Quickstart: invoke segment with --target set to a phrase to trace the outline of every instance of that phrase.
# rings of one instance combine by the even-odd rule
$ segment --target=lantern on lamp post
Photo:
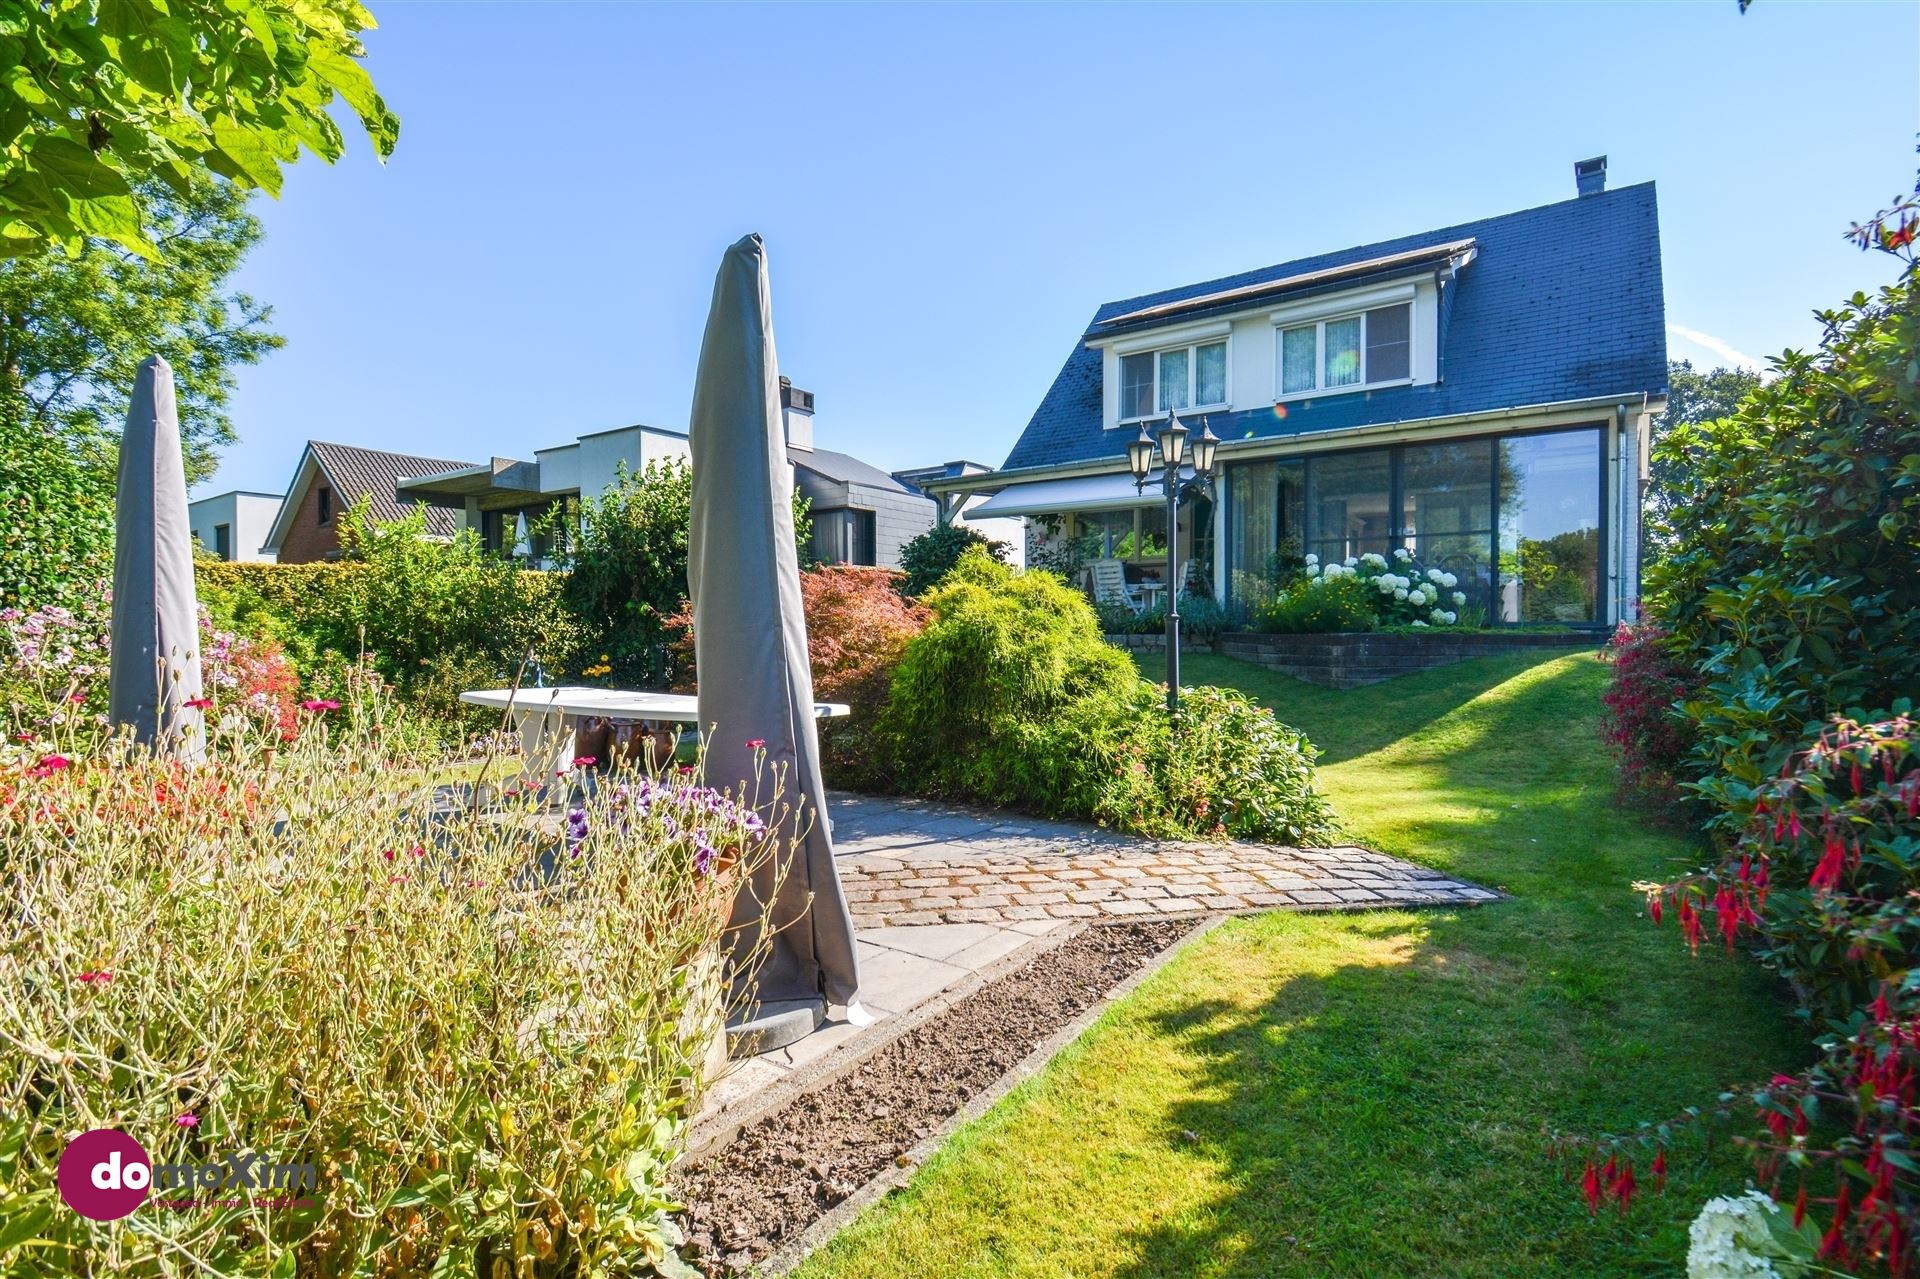
[[[1202,434],[1189,441],[1190,432],[1171,409],[1166,423],[1160,430],[1157,443],[1143,424],[1139,437],[1127,446],[1127,459],[1138,492],[1144,493],[1155,478],[1155,467],[1167,504],[1168,573],[1167,652],[1168,706],[1170,714],[1178,709],[1180,681],[1180,629],[1179,600],[1182,589],[1177,521],[1180,498],[1189,493],[1197,496],[1209,494],[1219,440],[1204,417]]]

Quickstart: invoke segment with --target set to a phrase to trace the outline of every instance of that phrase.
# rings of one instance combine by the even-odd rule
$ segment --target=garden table
[[[505,711],[512,715],[523,745],[522,782],[543,784],[567,769],[575,756],[574,741],[581,719],[595,717],[636,722],[648,728],[699,723],[698,698],[692,695],[620,690],[583,686],[562,686],[509,689],[470,690],[459,695],[463,703]],[[814,703],[816,720],[849,716],[849,706],[837,703]]]

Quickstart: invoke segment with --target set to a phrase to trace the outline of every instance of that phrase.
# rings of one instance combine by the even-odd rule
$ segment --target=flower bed
[[[335,698],[306,698],[287,742],[275,723],[221,716],[217,683],[209,713],[214,764],[189,770],[113,741],[83,750],[86,724],[24,726],[0,758],[0,1179],[0,1273],[414,1275],[501,1272],[523,1275],[632,1273],[666,1260],[675,1240],[665,1182],[720,1014],[716,956],[731,865],[749,867],[769,852],[769,835],[750,812],[688,776],[603,786],[557,830],[535,810],[469,812],[387,747],[400,713],[364,678]],[[304,1170],[292,1187],[159,1188],[122,1223],[93,1222],[61,1205],[53,1170],[74,1136],[104,1127],[130,1134],[158,1167],[261,1163]]]

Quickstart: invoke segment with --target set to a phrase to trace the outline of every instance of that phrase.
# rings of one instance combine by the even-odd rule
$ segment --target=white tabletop
[[[525,712],[550,710],[569,715],[590,715],[626,719],[696,723],[700,720],[697,697],[691,695],[619,690],[585,686],[561,686],[512,689],[471,690],[460,694],[461,702],[500,709],[515,709]],[[839,703],[815,703],[815,718],[848,717],[851,708]]]

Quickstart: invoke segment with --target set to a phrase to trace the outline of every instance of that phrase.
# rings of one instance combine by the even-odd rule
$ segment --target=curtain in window
[[[1311,391],[1315,388],[1316,339],[1316,326],[1309,325],[1285,330],[1282,336],[1282,394],[1290,394]]]
[[[1325,322],[1325,360],[1323,386],[1332,387],[1358,384],[1361,380],[1360,353],[1361,321],[1359,316]]]
[[[1189,351],[1186,347],[1176,350],[1164,351],[1159,354],[1159,370],[1160,378],[1158,408],[1162,411],[1187,408],[1189,404],[1188,395]]]
[[[1227,374],[1227,343],[1220,342],[1198,346],[1195,351],[1195,402],[1200,405],[1224,404],[1227,400],[1226,386]]]

